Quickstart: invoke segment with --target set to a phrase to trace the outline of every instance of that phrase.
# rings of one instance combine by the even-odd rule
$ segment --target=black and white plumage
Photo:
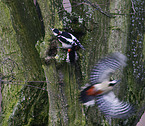
[[[134,110],[133,106],[130,104],[126,102],[120,101],[119,100],[115,95],[113,91],[110,91],[109,93],[102,95],[101,96],[97,98],[96,102],[99,108],[104,114],[109,116],[113,118],[126,118],[133,114]]]
[[[117,81],[119,80],[108,81],[110,80],[110,74],[114,73],[117,69],[121,69],[126,66],[126,62],[127,60],[126,56],[118,52],[116,52],[109,55],[107,57],[103,58],[93,67],[90,77],[90,84],[92,84],[88,86],[83,89],[80,94],[80,100],[87,106],[93,105],[96,103],[101,111],[106,115],[111,117],[114,118],[125,118],[129,116],[133,111],[133,107],[129,103],[120,101],[119,100],[115,95],[113,91],[112,91],[115,84],[116,84],[121,80]]]
[[[79,47],[83,49],[85,48],[80,44],[80,43],[78,39],[73,35],[70,33],[62,31],[57,30],[59,29],[54,29],[50,28],[55,36],[57,36],[58,40],[61,42],[62,46],[62,48],[67,49],[69,49],[73,47],[74,45],[76,48]]]
[[[72,49],[68,49],[66,62],[73,63],[74,63],[78,60],[78,56],[76,50],[75,52],[75,47],[70,48]]]

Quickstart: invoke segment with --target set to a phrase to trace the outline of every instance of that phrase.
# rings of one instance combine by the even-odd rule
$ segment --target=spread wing
[[[104,80],[109,80],[110,74],[115,72],[116,70],[125,66],[126,66],[127,57],[124,55],[118,52],[114,52],[116,53],[113,53],[110,55],[106,57],[101,59],[93,68],[90,76],[90,83],[93,85],[98,83],[99,82],[106,81]]]
[[[134,110],[132,106],[128,103],[119,101],[119,99],[115,97],[115,95],[112,91],[108,93],[97,98],[96,102],[99,108],[104,114],[109,116],[113,118],[126,118],[131,115],[133,114]]]

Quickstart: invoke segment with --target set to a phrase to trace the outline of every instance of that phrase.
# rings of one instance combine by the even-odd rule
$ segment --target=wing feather
[[[127,59],[126,56],[118,52],[114,52],[116,53],[113,53],[110,55],[106,57],[101,59],[93,68],[90,75],[90,82],[92,85],[96,84],[105,80],[109,80],[110,74],[114,73],[116,70],[120,68],[120,69],[124,67],[126,64]]]
[[[125,118],[131,115],[132,115],[133,111],[133,109],[132,105],[128,104],[130,103],[124,102],[119,101],[119,99],[115,97],[115,95],[112,91],[107,94],[101,96],[97,98],[96,102],[99,108],[104,114],[112,117],[113,118]]]

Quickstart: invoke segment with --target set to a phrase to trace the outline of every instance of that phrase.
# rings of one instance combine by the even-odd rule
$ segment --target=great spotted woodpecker
[[[62,46],[62,48],[67,49],[71,49],[73,46],[77,48],[78,47],[82,48],[83,50],[84,48],[80,43],[78,39],[73,35],[70,33],[62,31],[57,30],[59,29],[54,29],[50,28],[55,36],[57,36],[58,40],[61,42]]]
[[[80,94],[80,100],[84,105],[88,106],[93,105],[96,103],[101,111],[106,115],[107,115],[113,118],[125,118],[130,115],[133,112],[134,108],[129,103],[120,101],[119,100],[115,95],[113,91],[112,91],[114,87],[120,80],[116,80],[110,81],[110,74],[114,73],[116,70],[122,68],[126,66],[127,57],[124,55],[118,52],[116,52],[109,55],[106,57],[101,59],[93,68],[90,75],[90,83],[91,85],[84,87]]]
[[[68,62],[75,63],[75,62],[78,58],[78,56],[76,50],[79,48],[85,49],[84,48],[76,37],[70,33],[62,31],[57,30],[59,29],[50,28],[55,36],[57,37],[60,42],[61,42],[62,46],[63,49],[67,49],[68,50],[67,54],[67,58],[66,61]]]

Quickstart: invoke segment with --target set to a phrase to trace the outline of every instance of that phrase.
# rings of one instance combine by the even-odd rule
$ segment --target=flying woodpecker
[[[117,69],[120,69],[126,66],[127,57],[124,55],[118,52],[116,52],[111,54],[106,57],[101,59],[93,68],[90,75],[90,83],[91,85],[84,87],[80,94],[80,100],[84,105],[89,106],[96,104],[98,105],[98,107],[104,114],[113,118],[125,118],[129,116],[133,111],[134,106],[133,108],[129,103],[120,101],[119,100],[115,95],[113,91],[112,91],[115,85],[120,82],[120,80],[116,80],[110,81],[110,74],[114,73]]]
[[[73,35],[70,33],[62,31],[57,30],[59,29],[54,29],[50,28],[55,36],[57,36],[58,40],[61,42],[62,46],[62,48],[67,49],[72,49],[70,48],[75,47],[76,50],[78,47],[79,47],[83,49],[85,48],[80,44],[80,43],[78,39]]]

